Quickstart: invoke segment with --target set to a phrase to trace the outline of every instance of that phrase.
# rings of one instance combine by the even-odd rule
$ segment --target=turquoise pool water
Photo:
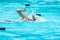
[[[21,17],[17,14],[16,9],[20,7],[26,7],[27,10],[26,11],[25,14],[29,15],[36,14],[38,13],[42,15],[42,17],[46,18],[48,21],[45,21],[45,22],[35,22],[35,21],[23,21],[23,22],[0,22],[0,27],[2,28],[2,27],[5,27],[6,29],[5,31],[2,31],[0,30],[0,40],[60,40],[60,3],[59,3],[59,0],[57,1],[55,0],[53,1],[51,0],[49,1],[47,0],[47,1],[43,1],[41,0],[41,1],[40,0],[37,0],[35,1],[33,0],[33,1],[31,0],[28,1],[28,0],[25,0],[25,1],[23,0],[20,1],[19,0],[16,1],[12,1],[12,0],[11,1],[8,1],[8,0],[5,1],[2,1],[0,2],[0,20],[11,20],[14,21],[18,19]],[[28,7],[25,6],[25,4],[30,4],[30,6]],[[34,2],[33,1],[34,1]]]

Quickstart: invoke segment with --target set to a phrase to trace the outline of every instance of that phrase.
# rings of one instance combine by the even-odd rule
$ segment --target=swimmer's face
[[[34,15],[35,20],[36,19],[39,19],[41,17],[38,15]]]
[[[34,15],[35,19],[36,17],[37,16],[39,15]]]
[[[33,18],[36,19],[36,15],[33,15]]]
[[[34,15],[34,18],[36,18],[36,15]]]

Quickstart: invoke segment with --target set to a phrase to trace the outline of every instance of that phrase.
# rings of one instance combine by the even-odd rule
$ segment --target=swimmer
[[[26,10],[26,8],[18,8],[17,10],[18,14],[23,18],[19,19],[21,20],[19,21],[24,20],[34,21],[40,19],[41,14],[40,16],[40,14],[36,14],[31,17],[33,18],[30,18],[25,14],[22,12]]]

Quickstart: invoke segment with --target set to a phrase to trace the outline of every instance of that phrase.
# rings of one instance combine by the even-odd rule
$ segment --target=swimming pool
[[[38,13],[42,15],[42,17],[46,18],[48,21],[42,22],[29,21],[17,22],[0,22],[0,26],[1,28],[5,27],[7,29],[5,31],[1,31],[0,29],[0,39],[3,40],[60,40],[60,13],[59,15],[60,11],[60,4],[59,6],[60,3],[57,1],[50,2],[52,1],[49,2],[48,0],[47,2],[43,1],[35,0],[37,1],[33,2],[34,0],[33,1],[31,0],[27,1],[29,0],[24,1],[24,0],[19,1],[21,2],[17,1],[8,1],[0,2],[1,3],[0,6],[0,20],[10,20],[14,21],[20,18],[21,17],[17,14],[16,9],[20,7],[26,7],[27,9],[25,13],[28,15],[37,14]],[[30,4],[30,6],[28,7],[25,6],[25,4]]]

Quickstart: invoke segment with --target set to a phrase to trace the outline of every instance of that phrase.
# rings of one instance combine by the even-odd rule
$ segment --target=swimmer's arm
[[[28,18],[27,15],[24,14],[20,12],[17,13],[22,17],[20,20],[26,19],[31,21],[32,19],[33,18]]]
[[[20,10],[17,11],[20,17],[21,16],[24,20],[24,18],[28,19],[27,15],[25,14]]]
[[[28,16],[21,11],[23,10],[17,10],[17,11],[20,17],[21,15],[22,18],[20,20],[26,19],[32,21],[33,19],[32,18],[28,18]]]

